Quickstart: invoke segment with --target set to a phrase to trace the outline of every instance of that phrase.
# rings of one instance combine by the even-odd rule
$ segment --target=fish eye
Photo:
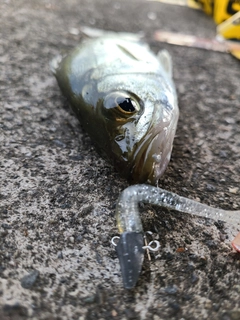
[[[125,112],[131,113],[136,111],[137,110],[137,106],[135,101],[128,97],[124,98],[125,97],[119,97],[116,99],[117,105],[117,106]]]
[[[140,99],[136,96],[130,93],[126,92],[114,92],[109,94],[105,97],[104,102],[103,104],[106,111],[113,112],[119,116],[125,118],[130,116],[136,113],[141,110],[140,101]]]

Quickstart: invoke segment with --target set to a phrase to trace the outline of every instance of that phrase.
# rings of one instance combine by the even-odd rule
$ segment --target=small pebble
[[[198,274],[197,276],[194,272],[191,277],[191,281],[193,284],[197,283],[199,279]]]
[[[74,243],[75,240],[74,237],[69,237],[69,241],[72,243]]]
[[[216,191],[216,187],[210,184],[207,184],[206,186],[206,190],[212,192]]]
[[[63,255],[62,251],[59,251],[57,256],[59,260],[60,259],[63,259]]]
[[[81,242],[83,240],[83,236],[82,235],[78,235],[76,239],[77,242]]]
[[[176,294],[178,292],[178,288],[175,286],[169,286],[165,288],[165,293],[172,295]]]
[[[229,188],[229,192],[233,194],[237,194],[237,193],[239,189],[240,188],[237,187],[233,188]]]
[[[226,151],[222,150],[220,150],[219,153],[220,158],[227,158],[227,154]]]
[[[115,311],[113,308],[112,312],[111,312],[113,317],[116,317],[117,315],[116,309]]]
[[[26,289],[30,289],[33,286],[37,279],[39,275],[39,271],[35,270],[31,272],[25,276],[21,279],[21,286]]]

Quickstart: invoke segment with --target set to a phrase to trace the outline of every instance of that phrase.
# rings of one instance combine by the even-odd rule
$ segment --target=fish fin
[[[50,65],[50,69],[55,76],[57,70],[58,69],[61,62],[63,58],[63,56],[61,55],[57,55],[56,57],[51,60]]]
[[[82,26],[81,25],[80,30],[86,37],[91,38],[96,38],[106,36],[112,37],[117,36],[122,38],[122,39],[134,42],[140,42],[144,35],[142,32],[136,33],[121,32],[117,32],[106,30],[95,28],[90,27],[86,26]]]
[[[168,51],[164,49],[164,50],[159,51],[157,57],[164,69],[171,78],[172,76],[172,59]]]

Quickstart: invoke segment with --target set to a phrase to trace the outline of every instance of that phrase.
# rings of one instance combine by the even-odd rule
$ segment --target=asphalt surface
[[[83,25],[114,31],[136,32],[143,31],[154,53],[164,47],[172,54],[174,65],[174,77],[179,96],[180,118],[171,161],[159,185],[166,189],[213,206],[229,209],[240,209],[239,203],[240,163],[240,99],[239,85],[240,63],[230,55],[190,48],[173,46],[156,42],[151,38],[156,29],[191,34],[210,38],[215,36],[215,26],[212,20],[201,12],[183,7],[144,1],[32,1],[28,0],[8,1],[1,0],[0,5],[0,159],[1,166],[0,213],[0,319],[155,319],[208,319],[235,320],[240,319],[239,295],[240,291],[240,256],[232,250],[230,243],[238,231],[238,227],[185,215],[155,207],[141,205],[144,229],[153,231],[161,243],[161,250],[153,256],[151,261],[145,260],[141,277],[135,289],[128,291],[123,289],[118,259],[109,241],[117,232],[114,216],[114,209],[119,193],[128,185],[109,164],[98,155],[93,144],[84,132],[65,101],[49,68],[49,61],[56,55],[75,47],[83,37],[79,27]]]

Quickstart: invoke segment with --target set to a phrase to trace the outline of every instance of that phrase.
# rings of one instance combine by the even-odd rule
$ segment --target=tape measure
[[[163,2],[168,4],[172,4],[184,6],[187,6],[194,9],[201,9],[207,14],[213,17],[214,20],[217,25],[217,35],[227,40],[234,40],[226,43],[231,45],[228,46],[228,51],[237,58],[240,59],[240,50],[238,44],[240,40],[240,0],[147,0],[150,1],[156,1]],[[157,39],[162,38],[162,35],[157,34]],[[203,41],[199,41],[201,42],[199,47],[203,47]],[[197,42],[197,40],[194,41]]]
[[[212,16],[215,22],[215,23],[219,25],[217,29],[218,34],[222,35],[225,39],[240,40],[240,0],[190,0],[194,3],[196,3],[201,6],[205,13]]]

